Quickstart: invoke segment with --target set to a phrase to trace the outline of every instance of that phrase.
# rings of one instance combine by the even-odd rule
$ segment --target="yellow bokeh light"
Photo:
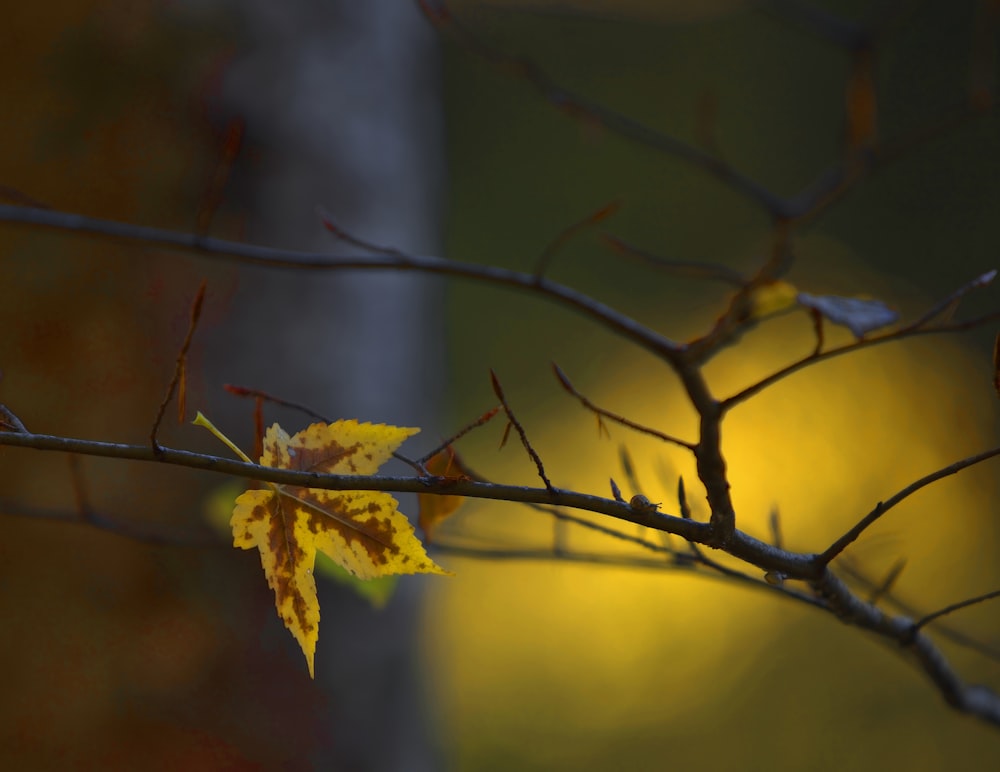
[[[760,592],[675,569],[658,571],[575,564],[451,559],[446,562],[459,576],[434,588],[428,604],[425,647],[445,727],[459,741],[455,756],[473,768],[488,768],[481,759],[525,743],[535,743],[516,757],[597,769],[598,750],[646,726],[684,722],[722,710],[742,721],[755,710],[731,695],[760,680],[758,668],[779,668],[787,644],[809,649],[812,634],[827,648],[842,635],[834,620]],[[986,371],[956,340],[936,337],[880,346],[800,371],[733,410],[724,425],[723,439],[739,527],[761,538],[770,538],[769,514],[777,506],[787,548],[819,552],[874,506],[917,478],[992,444],[995,408]],[[924,489],[886,516],[848,552],[876,580],[901,556],[910,563],[898,587],[928,610],[994,587],[997,572],[984,570],[994,470],[975,468]],[[708,516],[689,453],[612,425],[612,441],[599,438],[593,419],[569,399],[558,410],[523,418],[555,484],[609,496],[609,475],[630,495],[618,459],[618,443],[628,445],[642,493],[676,515],[676,475],[683,474],[696,519]],[[637,371],[623,360],[604,367],[609,377],[580,387],[598,404],[685,439],[694,439],[695,418],[676,380],[662,369],[640,378],[617,375]],[[811,350],[814,340],[808,318],[796,313],[763,325],[710,365],[706,372],[716,396],[726,397]],[[453,529],[492,546],[551,546],[554,526],[546,516],[507,504],[471,503]],[[472,445],[476,468],[488,468],[494,478],[533,484],[532,468],[515,441],[499,456],[486,449],[493,438]],[[571,550],[621,553],[632,548],[571,526],[567,543]],[[910,680],[926,706],[938,707],[933,689],[903,669],[891,676]],[[844,697],[827,697],[834,706],[861,685],[843,682]],[[850,340],[846,331],[827,330],[836,343]]]

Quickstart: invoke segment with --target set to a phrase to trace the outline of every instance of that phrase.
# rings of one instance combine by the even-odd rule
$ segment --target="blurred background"
[[[996,263],[1000,162],[995,111],[969,117],[996,79],[997,4],[801,4],[602,2],[454,2],[455,16],[483,43],[433,29],[410,4],[189,2],[56,3],[10,9],[2,49],[0,193],[5,200],[258,243],[348,253],[316,217],[318,204],[351,233],[380,244],[530,272],[556,234],[612,200],[622,208],[558,252],[548,273],[680,341],[704,332],[725,304],[724,286],[677,277],[608,250],[602,231],[668,259],[707,261],[747,270],[769,253],[772,224],[763,208],[690,165],[555,108],[484,47],[531,59],[561,86],[719,156],[780,196],[794,195],[840,158],[853,129],[844,108],[857,56],[845,48],[843,21],[885,20],[871,57],[879,139],[927,135],[794,234],[792,282],[807,292],[874,295],[911,318]],[[997,732],[949,710],[920,673],[883,645],[812,610],[759,591],[677,570],[437,557],[455,578],[404,578],[383,610],[330,582],[319,588],[323,619],[315,682],[276,615],[255,554],[220,546],[203,513],[222,480],[190,472],[0,448],[0,567],[1,765],[12,769],[707,769],[991,769],[1000,751]],[[708,517],[689,457],[615,426],[608,439],[550,375],[553,359],[598,405],[691,440],[696,419],[664,365],[575,314],[524,294],[468,283],[403,276],[335,276],[256,269],[184,254],[3,225],[0,229],[0,398],[35,432],[143,443],[170,377],[198,283],[208,280],[206,309],[191,353],[189,407],[203,410],[245,448],[253,444],[252,404],[224,393],[223,382],[264,389],[327,414],[424,427],[408,449],[416,456],[496,403],[487,374],[494,367],[556,485],[606,495],[609,475],[624,485],[619,448],[628,447],[643,494],[675,513],[677,475],[687,482],[695,518]],[[990,355],[995,326],[957,337],[930,336],[868,350],[797,373],[732,412],[724,443],[740,527],[764,539],[776,507],[787,547],[819,551],[880,501],[923,474],[995,444],[998,425]],[[850,550],[851,565],[879,578],[905,557],[895,593],[926,612],[999,586],[996,469],[988,463],[929,487],[892,512]],[[725,397],[813,347],[809,318],[794,313],[761,325],[707,368],[714,392]],[[552,547],[553,525],[540,514],[501,503],[467,502],[439,538],[501,549]],[[499,420],[461,441],[467,465],[493,479],[535,485],[534,467],[513,441],[499,453]],[[997,662],[942,640],[942,647],[966,678],[1000,687]],[[1000,641],[995,605],[956,613],[948,623],[986,643]],[[222,453],[211,438],[171,417],[161,434],[167,444]],[[622,545],[570,528],[569,549],[624,555]],[[61,521],[83,507],[116,518],[108,529]],[[993,288],[966,298],[960,316],[997,308]],[[293,411],[269,407],[266,416],[293,431],[308,422]]]

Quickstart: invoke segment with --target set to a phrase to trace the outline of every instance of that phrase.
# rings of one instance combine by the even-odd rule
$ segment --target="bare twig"
[[[492,387],[494,392],[501,403],[510,424],[517,432],[523,446],[535,465],[539,476],[548,491],[554,490],[552,485],[546,474],[540,457],[531,445],[524,429],[515,416],[506,398],[496,373],[491,369],[490,374]]]
[[[618,211],[621,206],[621,201],[613,201],[596,210],[577,222],[569,226],[559,233],[545,248],[537,261],[534,273],[539,278],[544,276],[555,254],[580,232],[603,221]]]
[[[771,510],[769,517],[769,523],[771,534],[771,540],[775,547],[780,549],[784,549],[784,542],[781,524],[780,509],[775,505]]]
[[[168,386],[166,394],[159,407],[150,434],[150,445],[156,453],[160,447],[157,441],[157,433],[167,407],[180,385],[179,407],[180,421],[183,421],[186,395],[185,372],[186,356],[196,330],[204,299],[207,283],[203,280],[192,304],[188,329],[176,361],[174,374]]]
[[[958,645],[980,654],[992,660],[1000,662],[1000,648],[994,648],[951,626],[938,621],[934,629],[936,635],[945,638]],[[873,592],[878,588],[878,584],[873,581],[855,566],[849,555],[842,555],[838,562],[838,570],[863,588]],[[917,606],[902,599],[890,589],[886,591],[880,600],[896,609],[900,613],[911,618],[918,618],[923,616],[923,612],[918,610]]]
[[[832,544],[821,554],[816,556],[817,565],[827,565],[852,543],[870,526],[888,511],[914,493],[936,481],[993,457],[1000,455],[1000,447],[996,447],[958,461],[923,477],[907,486],[885,501],[877,504],[875,508]]]
[[[993,269],[975,278],[953,292],[947,297],[937,303],[930,309],[917,319],[901,328],[903,331],[914,330],[924,327],[935,318],[942,316],[949,316],[956,310],[963,297],[971,291],[990,285],[997,275],[997,270]]]
[[[875,605],[885,596],[891,592],[892,588],[904,569],[907,563],[906,558],[900,558],[894,563],[881,582],[873,588],[867,600],[868,604]]]
[[[563,388],[578,400],[587,409],[600,416],[641,433],[649,435],[668,443],[677,445],[689,450],[694,450],[695,445],[657,430],[644,426],[622,416],[597,406],[575,388],[565,374],[557,364],[553,363],[553,369],[556,376]]]
[[[820,355],[823,349],[825,343],[824,322],[823,316],[816,308],[809,308],[808,311],[811,319],[816,340],[815,346],[811,355],[812,357],[816,357]]]
[[[687,501],[685,488],[682,476],[679,476],[677,486],[677,497],[680,517],[687,520],[691,520],[692,518],[691,511]]]
[[[213,218],[223,200],[225,189],[242,146],[245,129],[245,120],[240,117],[232,120],[228,126],[214,174],[208,186],[198,212],[195,231],[203,236],[209,232]]]
[[[0,431],[4,432],[29,433],[25,426],[16,414],[13,413],[6,405],[0,404]]]
[[[322,207],[317,207],[317,211],[324,227],[338,239],[350,245],[378,254],[397,257],[406,257],[405,253],[393,247],[375,244],[350,233],[337,224],[333,219],[332,215]]]
[[[487,411],[477,419],[464,427],[458,431],[438,446],[422,456],[416,463],[421,465],[425,464],[434,456],[448,448],[471,431],[486,424],[499,412],[502,406],[497,406]]]
[[[653,129],[635,120],[557,85],[539,67],[529,60],[508,54],[490,45],[457,20],[443,0],[419,0],[420,5],[431,22],[441,31],[449,34],[468,51],[489,62],[506,73],[523,80],[529,84],[550,104],[573,119],[591,125],[596,125],[638,144],[675,157],[698,168],[736,192],[757,204],[777,218],[784,217],[784,200],[760,184],[733,168],[730,164],[700,148]]]
[[[878,345],[917,336],[965,331],[1000,319],[1000,310],[968,320],[930,327],[900,329],[878,335],[867,337],[820,352],[815,351],[776,371],[722,401],[721,405],[722,411],[727,411],[794,373],[805,368],[836,357]]]
[[[231,384],[224,384],[223,388],[228,392],[237,396],[258,398],[278,405],[296,410],[315,420],[327,423],[332,423],[331,419],[303,404],[284,399],[260,390]]]
[[[711,579],[736,581],[741,586],[770,593],[777,597],[784,597],[820,609],[825,608],[823,604],[812,596],[790,588],[771,586],[748,575],[723,567],[723,571],[705,572],[696,570],[700,563],[689,556],[681,560],[665,562],[661,559],[639,556],[570,551],[558,554],[549,550],[534,548],[509,548],[481,547],[455,542],[435,542],[429,550],[454,556],[493,560],[559,561],[628,568],[654,570],[682,570],[693,571],[698,576]]]
[[[760,319],[755,310],[755,294],[762,288],[775,282],[790,269],[793,260],[789,245],[789,235],[787,225],[782,221],[772,227],[772,253],[750,277],[745,280],[731,297],[728,306],[718,318],[708,333],[688,343],[687,362],[704,362],[738,339],[746,330],[756,325]]]
[[[982,104],[964,99],[962,103],[943,111],[940,115],[907,134],[876,144],[863,156],[836,163],[819,174],[815,180],[785,202],[784,210],[786,217],[798,226],[813,221],[826,212],[835,204],[841,202],[865,179],[902,158],[910,157],[915,150],[931,141],[947,135],[986,115],[996,112],[996,106],[988,103]]]
[[[615,236],[608,234],[602,234],[603,240],[620,255],[637,258],[658,267],[674,275],[695,279],[718,281],[738,287],[743,287],[749,280],[739,272],[722,264],[702,263],[692,261],[676,260],[667,259],[632,245]]]
[[[0,199],[6,200],[24,206],[42,209],[50,209],[51,207],[43,202],[15,188],[4,185],[0,185]]]
[[[619,462],[626,480],[630,488],[636,493],[643,492],[643,487],[639,481],[631,455],[626,446],[623,444],[619,446]]]
[[[925,626],[946,615],[965,608],[990,600],[1000,597],[1000,590],[995,590],[963,601],[952,604],[925,616],[912,624],[911,632],[915,633]]]

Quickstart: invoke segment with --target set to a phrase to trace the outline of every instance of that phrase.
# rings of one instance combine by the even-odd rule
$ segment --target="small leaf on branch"
[[[355,577],[365,580],[397,574],[418,573],[447,573],[428,558],[407,518],[397,511],[397,501],[387,493],[375,491],[338,491],[271,484],[264,490],[247,490],[236,499],[231,521],[235,547],[259,550],[266,578],[274,593],[278,613],[305,653],[311,678],[320,616],[314,574],[318,550]],[[329,424],[315,423],[291,437],[275,423],[266,432],[260,465],[285,469],[333,474],[372,475],[416,429],[343,420]],[[200,413],[198,422],[221,435]]]
[[[752,289],[750,298],[752,318],[758,319],[784,311],[795,306],[799,295],[797,288],[789,282],[782,280],[775,280],[763,283]]]
[[[452,515],[464,501],[464,497],[418,493],[419,509],[418,522],[426,535],[427,542],[431,541],[433,530],[444,520]],[[425,465],[426,470],[433,476],[454,482],[473,479],[472,473],[465,469],[455,451],[450,446],[430,458]]]
[[[898,313],[882,301],[875,299],[856,298],[827,295],[819,296],[803,293],[798,294],[798,303],[804,307],[815,310],[832,323],[846,327],[859,339],[870,332],[898,321]]]

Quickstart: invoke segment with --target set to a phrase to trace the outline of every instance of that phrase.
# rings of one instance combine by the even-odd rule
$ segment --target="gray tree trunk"
[[[439,253],[444,160],[437,40],[412,3],[395,0],[297,0],[278,2],[261,0],[233,4],[246,47],[232,67],[226,89],[229,109],[247,119],[247,140],[260,157],[256,169],[240,171],[238,195],[249,196],[248,239],[258,243],[346,254],[356,250],[339,243],[322,228],[315,208],[323,205],[345,230],[372,242],[423,253]],[[280,271],[247,267],[241,269],[227,324],[213,331],[207,355],[209,385],[227,381],[259,388],[308,405],[327,415],[421,427],[436,438],[435,406],[442,382],[442,288],[436,281],[408,274]],[[316,660],[316,679],[330,694],[329,745],[333,755],[316,760],[323,769],[417,770],[439,768],[427,729],[420,684],[415,675],[418,581],[405,581],[388,607],[377,614],[342,589],[320,586],[322,621]],[[237,400],[212,399],[212,409],[225,425],[247,427],[248,405]],[[288,422],[290,431],[306,425],[299,415]],[[403,499],[404,511],[415,514],[415,506]]]

